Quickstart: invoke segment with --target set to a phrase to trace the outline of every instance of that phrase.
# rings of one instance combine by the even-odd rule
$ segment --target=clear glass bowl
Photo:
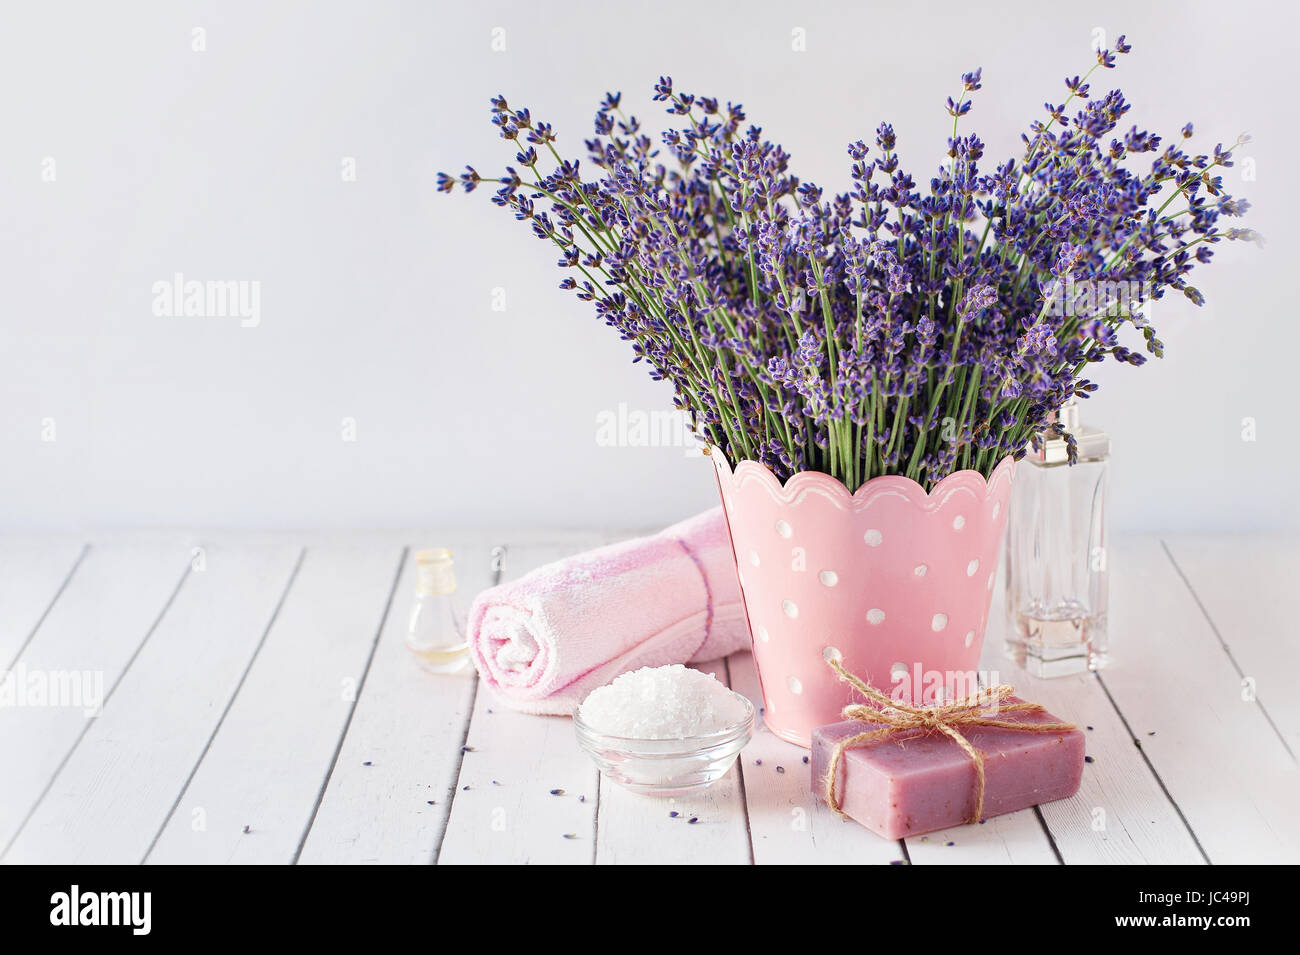
[[[664,796],[676,796],[704,789],[724,776],[751,737],[755,719],[755,707],[745,696],[736,694],[746,710],[744,717],[735,724],[715,732],[679,739],[632,739],[598,733],[582,721],[579,714],[575,713],[574,724],[579,744],[591,757],[602,774],[624,788],[639,793]]]

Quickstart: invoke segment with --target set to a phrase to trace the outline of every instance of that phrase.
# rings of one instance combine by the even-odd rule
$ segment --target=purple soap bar
[[[975,807],[976,775],[973,759],[943,732],[899,731],[882,740],[846,749],[839,763],[836,794],[844,813],[883,837],[896,840],[969,822]],[[1063,732],[1029,732],[995,727],[965,726],[958,729],[984,757],[986,787],[982,817],[989,817],[1072,796],[1080,787],[1085,749],[1084,734],[1077,729]],[[812,785],[815,795],[826,798],[826,774],[834,748],[839,741],[885,725],[852,720],[818,727],[812,737]],[[999,719],[1027,723],[1064,723],[1046,711],[1001,713]],[[1022,702],[1014,697],[1006,697],[1005,703]]]

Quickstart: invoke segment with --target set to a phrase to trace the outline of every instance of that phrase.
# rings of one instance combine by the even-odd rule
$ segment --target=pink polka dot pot
[[[808,747],[813,728],[840,720],[842,707],[857,700],[826,663],[832,657],[878,688],[916,702],[933,702],[939,694],[974,690],[952,681],[969,680],[978,668],[1015,465],[1004,458],[988,480],[974,470],[955,471],[927,493],[916,481],[898,475],[873,478],[852,494],[839,480],[819,472],[800,472],[782,485],[766,466],[745,460],[733,469],[716,447],[711,453],[735,554],[764,700],[764,721],[780,738]]]

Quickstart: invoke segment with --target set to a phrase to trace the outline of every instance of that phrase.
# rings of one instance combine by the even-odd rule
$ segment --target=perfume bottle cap
[[[1080,409],[1075,399],[1071,398],[1051,417],[1051,421],[1060,423],[1063,429],[1075,438],[1078,460],[1097,460],[1106,458],[1110,451],[1110,439],[1107,433],[1098,429],[1083,426],[1080,421]],[[1054,465],[1068,463],[1068,443],[1063,436],[1050,431],[1039,433],[1039,446],[1036,450],[1031,444],[1026,453],[1026,458],[1040,465]]]
[[[435,548],[417,551],[415,555],[417,570],[417,593],[422,596],[454,593],[456,589],[453,558],[450,550],[445,548]]]

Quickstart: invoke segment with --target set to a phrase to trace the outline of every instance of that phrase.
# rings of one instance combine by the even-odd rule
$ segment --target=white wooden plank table
[[[1098,675],[1036,681],[1001,656],[1001,593],[996,595],[982,666],[1062,717],[1087,727],[1089,756],[1080,793],[1071,799],[906,841],[891,843],[834,816],[811,795],[805,752],[760,728],[728,776],[702,794],[665,800],[631,794],[603,781],[576,745],[570,720],[513,713],[479,686],[472,672],[438,677],[419,670],[402,645],[418,546],[452,546],[465,600],[488,584],[622,535],[611,533],[433,531],[380,534],[120,534],[92,539],[32,536],[0,538],[0,666],[14,680],[89,675],[103,702],[94,712],[81,701],[19,699],[0,706],[0,861],[6,863],[677,863],[1024,864],[1300,862],[1300,695],[1290,683],[1300,671],[1300,539],[1265,535],[1181,535],[1121,537],[1113,551],[1111,628],[1116,664]],[[702,666],[760,705],[757,675],[749,653]]]

